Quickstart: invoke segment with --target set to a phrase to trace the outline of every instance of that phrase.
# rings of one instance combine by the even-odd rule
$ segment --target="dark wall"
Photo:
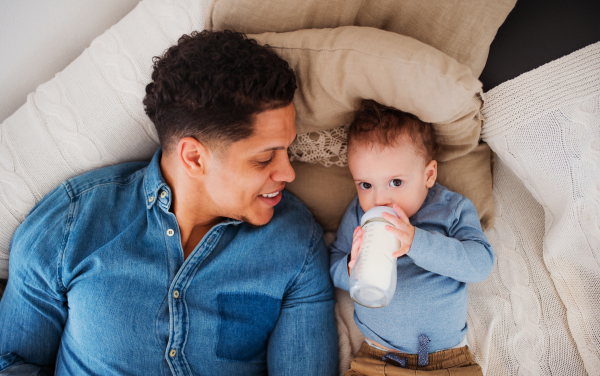
[[[501,83],[540,66],[600,40],[600,0],[518,0],[515,7],[499,30],[496,37],[490,47],[490,52],[488,60],[480,78],[484,86],[484,92],[489,90]]]

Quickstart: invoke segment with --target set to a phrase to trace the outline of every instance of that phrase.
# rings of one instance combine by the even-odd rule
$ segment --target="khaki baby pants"
[[[381,376],[447,376],[451,375],[462,376],[483,376],[481,367],[475,362],[473,354],[469,351],[468,346],[444,350],[429,354],[429,364],[422,367],[418,366],[418,355],[414,354],[397,353],[402,358],[407,358],[407,363],[406,368],[402,368],[392,360],[382,360],[382,358],[387,352],[372,347],[364,341],[355,357],[351,362],[351,368],[345,374],[345,376],[361,376],[365,375],[370,376],[374,375]]]

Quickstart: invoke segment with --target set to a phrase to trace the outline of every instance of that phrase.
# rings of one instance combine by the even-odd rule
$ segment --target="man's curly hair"
[[[294,73],[286,61],[277,56],[268,46],[260,46],[255,40],[247,38],[244,34],[231,31],[216,32],[202,31],[184,35],[160,57],[153,57],[152,82],[146,86],[146,95],[143,102],[147,114],[153,122],[157,130],[161,146],[165,152],[174,147],[181,138],[191,136],[211,147],[217,145],[227,145],[253,135],[254,115],[264,111],[285,107],[291,103],[296,89],[296,82]]]

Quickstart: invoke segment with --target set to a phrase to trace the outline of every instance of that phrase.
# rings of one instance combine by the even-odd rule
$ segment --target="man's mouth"
[[[276,191],[268,193],[258,194],[258,198],[270,206],[274,206],[278,204],[282,198],[282,194],[283,186]]]
[[[262,197],[268,198],[272,198],[276,196],[282,192],[278,191],[277,192],[265,194],[261,194]]]

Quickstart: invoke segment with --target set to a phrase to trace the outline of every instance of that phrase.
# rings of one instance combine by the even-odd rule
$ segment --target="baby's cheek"
[[[408,208],[404,210],[406,214],[409,219],[418,211],[419,207],[413,206],[412,207],[408,207]]]
[[[363,191],[361,192],[359,189],[358,194],[359,203],[364,212],[365,212],[374,207],[374,203],[372,199],[368,193]]]
[[[422,203],[423,202],[418,202],[418,200],[414,200],[408,199],[405,197],[400,198],[397,203],[404,212],[408,218],[411,218],[419,209]]]

